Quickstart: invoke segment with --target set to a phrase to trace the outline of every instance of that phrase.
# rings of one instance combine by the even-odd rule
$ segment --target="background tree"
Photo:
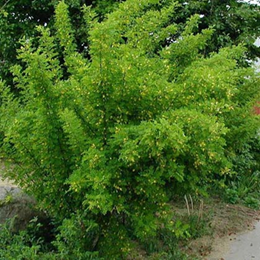
[[[15,0],[0,0],[0,24],[1,28],[0,33],[0,77],[7,82],[9,86],[13,85],[12,75],[10,70],[13,65],[18,63],[16,50],[20,48],[21,45],[19,41],[23,37],[27,39],[33,36],[36,40],[37,33],[36,26],[41,25],[45,26],[47,25],[52,28],[54,20],[54,7],[60,1],[52,0],[43,0],[35,1],[23,0],[19,1]],[[84,0],[68,0],[67,3],[70,8],[71,18],[73,25],[78,48],[79,51],[84,51],[87,44],[84,40],[86,31],[84,30],[85,24],[84,25],[81,9],[84,5],[88,6],[92,5],[100,19],[108,12],[112,11],[115,4],[119,1],[115,0],[106,1],[102,0],[91,1],[93,0],[86,1]]]
[[[254,45],[256,38],[260,36],[260,30],[258,25],[260,22],[260,6],[246,2],[233,0],[221,1],[217,0],[207,1],[191,1],[179,1],[181,4],[178,14],[177,22],[181,22],[186,21],[187,17],[196,13],[201,15],[201,22],[198,27],[199,31],[208,27],[213,26],[215,31],[211,41],[206,50],[206,52],[217,51],[220,47],[230,46],[234,44],[244,43],[246,45],[247,49],[246,55],[248,59],[253,59],[260,56],[260,49]]]
[[[247,45],[246,59],[253,59],[260,56],[259,49],[253,45],[256,38],[260,35],[259,31],[260,15],[259,6],[251,5],[233,0],[223,1],[214,0],[212,1],[189,1],[179,0],[179,5],[176,12],[175,17],[172,17],[172,22],[178,24],[179,29],[173,37],[173,39],[177,39],[180,35],[187,20],[191,15],[198,14],[203,16],[197,28],[198,32],[213,25],[215,31],[211,39],[211,43],[204,50],[204,54],[208,54],[212,51],[217,51],[222,47],[230,46],[233,44],[243,43]],[[13,86],[13,79],[9,69],[15,64],[18,63],[16,50],[20,48],[19,39],[23,37],[28,38],[36,36],[37,32],[35,29],[36,25],[47,25],[53,29],[54,13],[54,6],[59,2],[56,0],[47,0],[33,1],[23,0],[19,1],[15,0],[0,1],[0,24],[1,28],[0,35],[0,77],[7,82],[9,86]],[[70,14],[78,51],[82,52],[88,55],[88,47],[89,43],[86,40],[86,25],[83,18],[83,14],[80,10],[84,4],[88,6],[92,5],[98,17],[102,20],[106,15],[117,7],[119,0],[112,0],[108,1],[100,0],[93,1],[79,0],[69,0],[65,2],[69,5]]]

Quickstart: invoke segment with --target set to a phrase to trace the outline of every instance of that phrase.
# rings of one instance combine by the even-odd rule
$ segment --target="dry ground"
[[[221,260],[221,255],[228,251],[230,244],[235,237],[236,234],[247,231],[253,229],[256,222],[260,220],[260,212],[246,207],[241,205],[233,205],[225,203],[218,199],[210,199],[205,204],[203,212],[204,218],[207,217],[207,225],[208,225],[206,234],[199,238],[195,239],[191,239],[190,241],[186,242],[181,245],[184,251],[190,255],[199,258],[199,259],[210,260],[216,259]],[[175,209],[178,214],[182,214],[183,210],[187,215],[187,209],[183,208],[183,209],[176,207]]]

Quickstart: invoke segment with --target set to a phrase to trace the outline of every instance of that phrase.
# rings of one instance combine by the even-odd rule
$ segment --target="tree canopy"
[[[171,18],[171,22],[178,24],[178,29],[174,37],[175,39],[179,37],[188,18],[192,15],[199,14],[201,18],[197,28],[200,33],[204,28],[214,27],[214,33],[204,53],[206,55],[213,51],[217,51],[222,47],[226,47],[235,44],[243,43],[247,46],[246,59],[253,59],[260,56],[260,50],[253,44],[256,38],[260,36],[259,26],[260,20],[260,15],[259,6],[249,4],[233,0],[223,1],[213,0],[215,1],[189,1],[179,0],[177,10],[174,17]],[[1,28],[0,37],[0,63],[1,61],[0,74],[1,78],[7,81],[9,85],[13,85],[13,79],[9,69],[19,61],[16,58],[17,54],[16,50],[20,48],[20,44],[19,40],[23,37],[28,38],[32,37],[36,38],[37,34],[36,25],[47,25],[52,30],[54,22],[54,8],[58,1],[54,0],[31,1],[25,0],[19,1],[13,0],[5,0],[0,5],[0,24]],[[83,5],[93,7],[99,20],[105,19],[107,13],[111,12],[118,6],[119,0],[109,0],[111,1],[98,0],[94,1],[72,0],[65,1],[68,5],[78,51],[82,52],[88,55],[88,45],[83,12],[81,12]]]

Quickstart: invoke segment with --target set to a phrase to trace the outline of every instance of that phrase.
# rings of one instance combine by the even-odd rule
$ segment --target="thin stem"
[[[193,200],[190,194],[189,197],[191,203],[192,213],[194,212],[194,207]]]
[[[6,1],[2,7],[1,6],[0,10],[3,10],[6,5],[11,1],[9,0],[7,1]]]
[[[185,200],[188,213],[188,216],[190,216],[190,211],[189,204],[186,194],[184,197]]]

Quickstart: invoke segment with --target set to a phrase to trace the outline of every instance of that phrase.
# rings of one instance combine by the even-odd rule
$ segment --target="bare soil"
[[[208,201],[204,207],[203,215],[209,219],[208,226],[208,233],[197,239],[192,239],[188,242],[182,245],[184,251],[189,255],[195,257],[199,259],[208,260],[222,260],[222,256],[229,250],[232,241],[236,239],[236,235],[253,229],[256,222],[260,220],[260,212],[249,208],[242,205],[233,205],[225,203],[218,199],[213,199]]]

